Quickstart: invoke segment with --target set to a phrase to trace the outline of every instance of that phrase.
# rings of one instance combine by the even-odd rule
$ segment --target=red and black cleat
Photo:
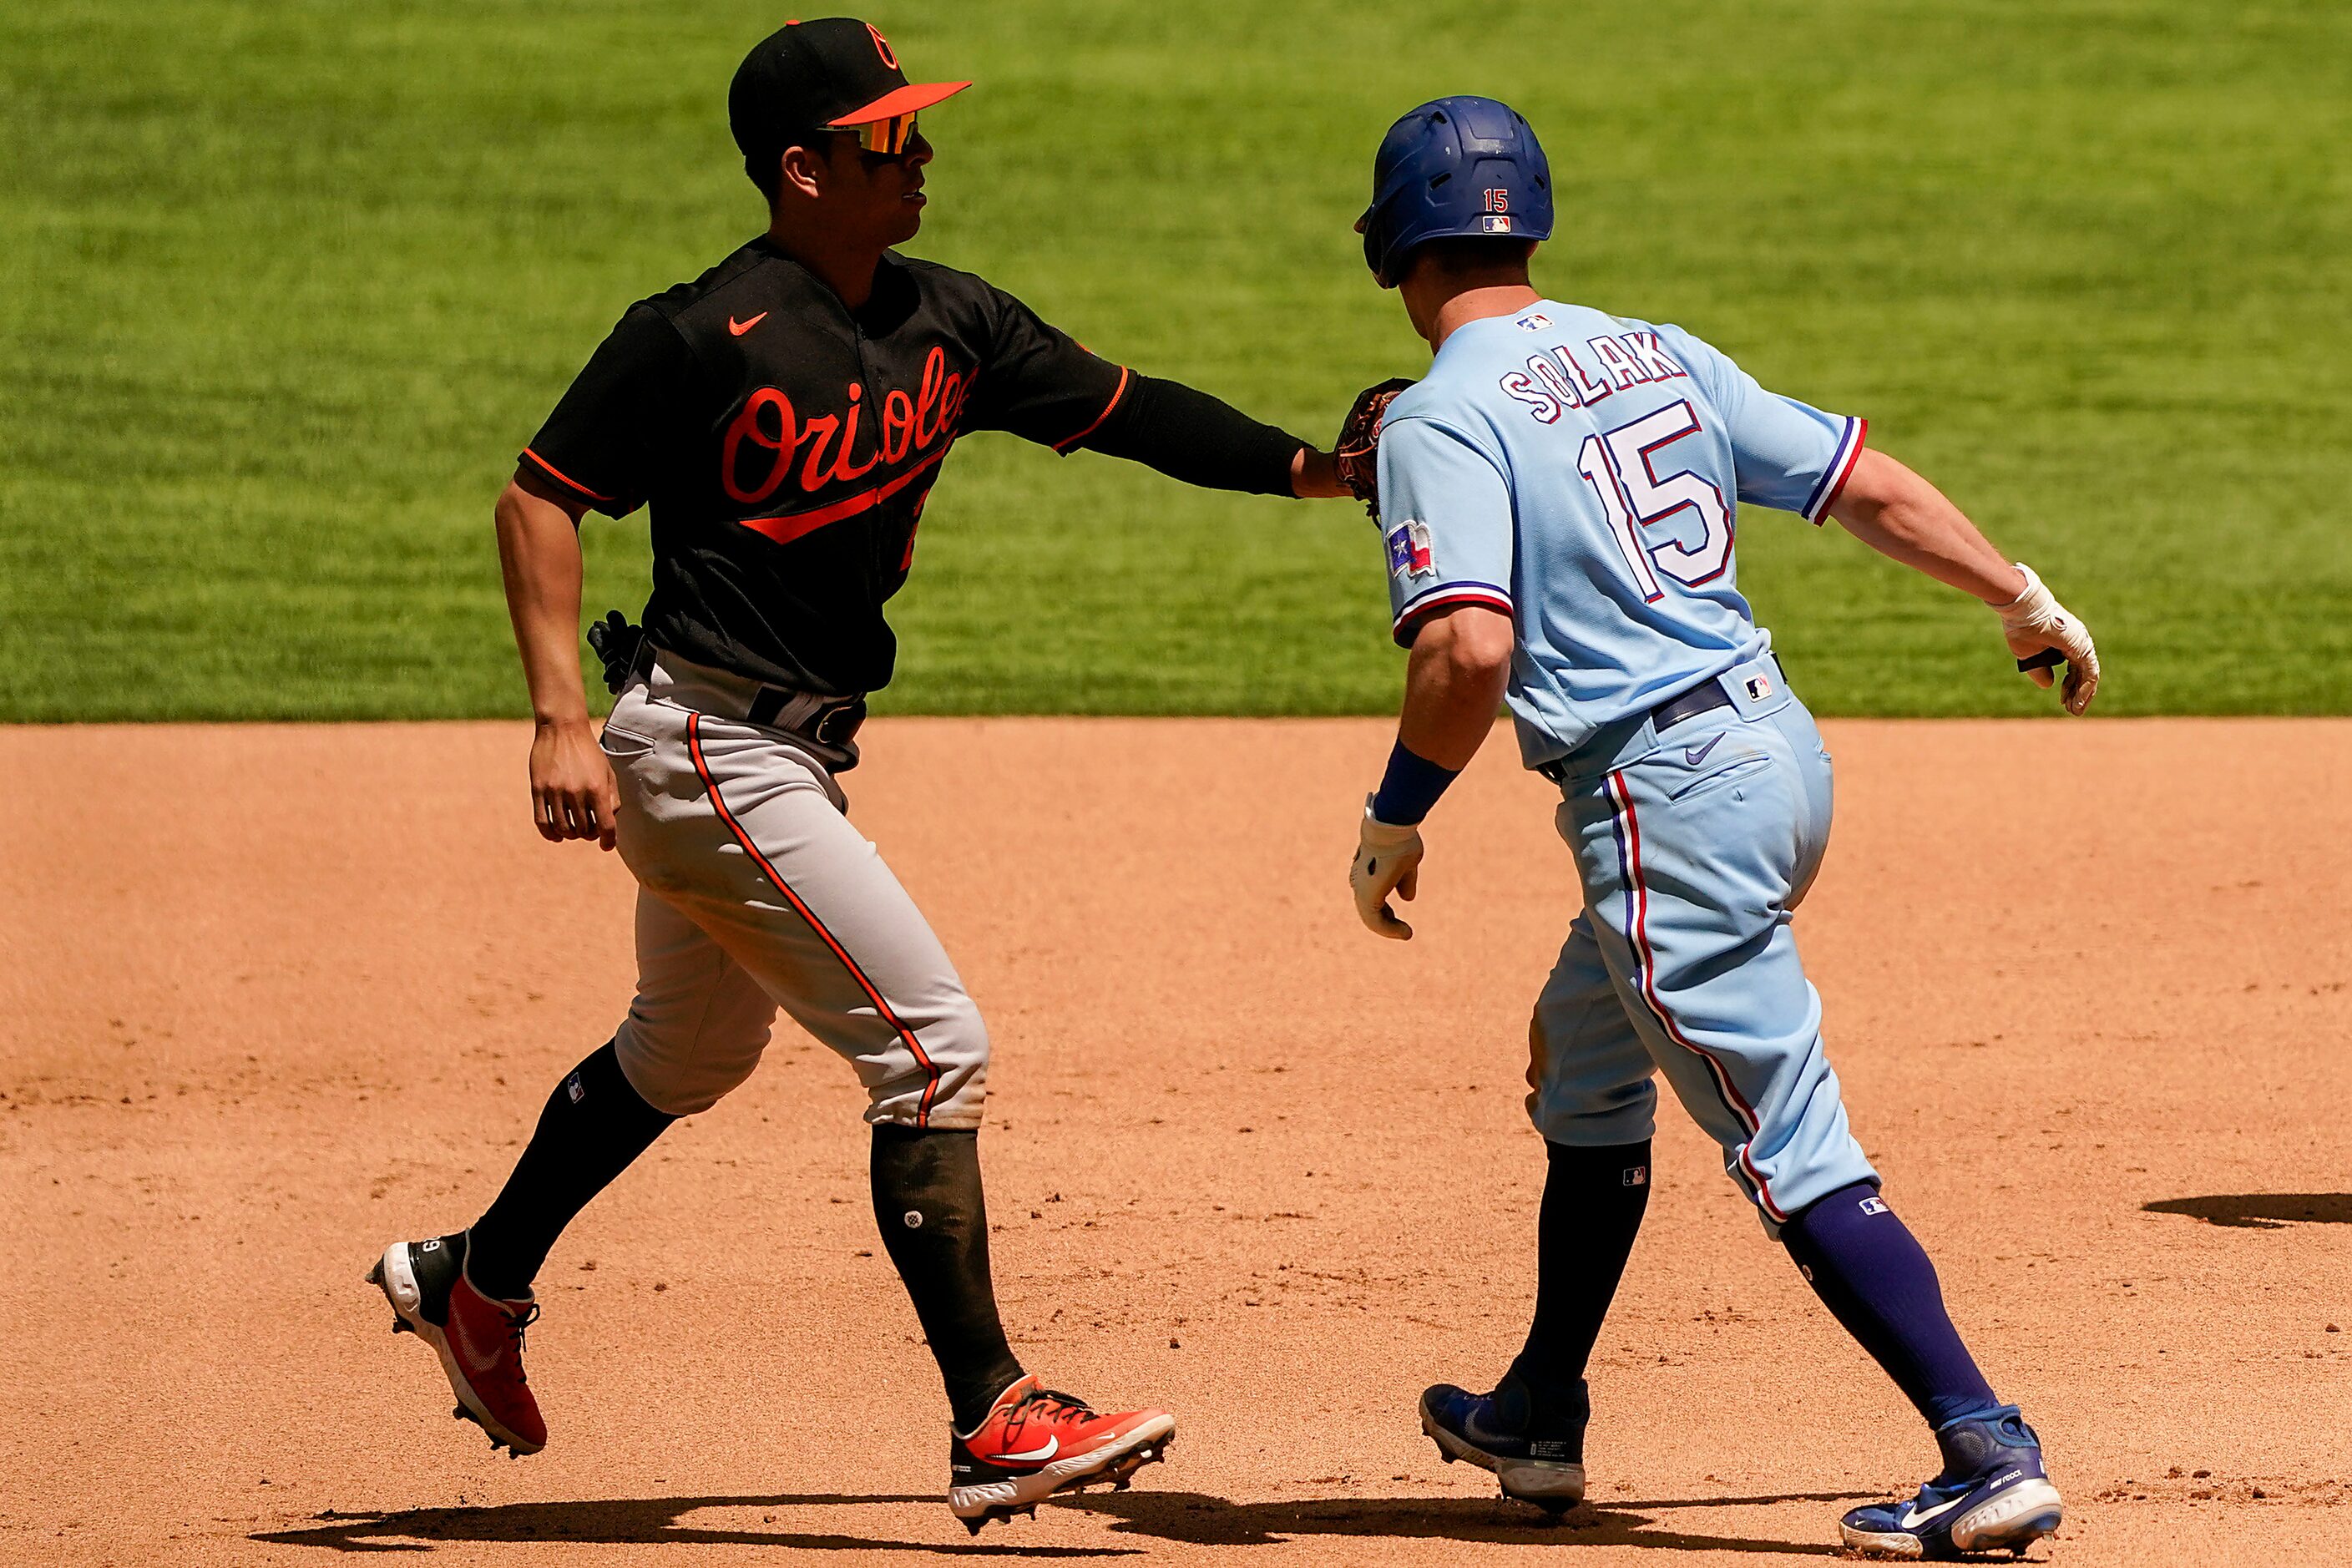
[[[546,1443],[547,1430],[523,1371],[524,1330],[539,1316],[534,1300],[502,1301],[484,1296],[464,1274],[465,1235],[392,1244],[365,1278],[381,1289],[395,1313],[394,1331],[414,1332],[435,1350],[459,1404],[454,1414],[484,1428],[494,1448],[504,1447],[513,1458],[538,1452]]]
[[[1076,1397],[1042,1388],[1035,1376],[1027,1374],[1005,1390],[975,1431],[951,1438],[950,1504],[951,1510],[975,1536],[988,1521],[1024,1513],[1034,1518],[1037,1501],[1054,1493],[1103,1483],[1123,1489],[1140,1467],[1161,1458],[1175,1432],[1174,1416],[1157,1409],[1101,1415]]]

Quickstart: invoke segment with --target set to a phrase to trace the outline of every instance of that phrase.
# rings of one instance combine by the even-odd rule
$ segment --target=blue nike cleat
[[[1916,1560],[1956,1561],[1968,1552],[2006,1550],[2021,1554],[2033,1542],[2055,1531],[2063,1518],[2060,1494],[2047,1479],[2038,1438],[2015,1406],[2003,1406],[1983,1416],[1956,1421],[1936,1433],[1946,1468],[1907,1504],[1866,1506],[1846,1513],[1840,1532],[1845,1546],[1865,1555]]]
[[[1445,1461],[1465,1460],[1496,1473],[1504,1496],[1538,1506],[1557,1516],[1581,1501],[1585,1489],[1582,1445],[1590,1408],[1586,1386],[1580,1379],[1570,1408],[1544,1408],[1515,1373],[1507,1374],[1493,1393],[1480,1395],[1448,1384],[1426,1389],[1420,1403],[1423,1432],[1433,1440]]]

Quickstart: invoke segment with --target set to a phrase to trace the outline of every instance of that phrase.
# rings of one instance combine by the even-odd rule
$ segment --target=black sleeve
[[[1080,444],[1089,449],[1140,462],[1188,484],[1258,494],[1293,496],[1291,463],[1307,443],[1274,426],[1256,422],[1219,399],[1181,384],[1131,374],[1122,399]]]
[[[580,373],[518,460],[520,469],[613,517],[625,516],[646,501],[652,489],[658,453],[670,447],[667,430],[677,417],[692,353],[674,326],[654,308],[640,304],[625,313]]]
[[[991,355],[980,371],[967,411],[968,428],[1005,430],[1063,453],[1086,448],[1139,461],[1186,483],[1255,493],[1290,495],[1289,464],[1306,443],[1247,417],[1213,396],[1178,384],[1144,376],[1095,355],[1009,295],[992,289],[997,319]]]

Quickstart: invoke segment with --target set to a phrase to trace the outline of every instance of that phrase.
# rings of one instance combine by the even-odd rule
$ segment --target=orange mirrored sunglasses
[[[912,112],[843,129],[855,134],[863,152],[877,155],[897,156],[905,153],[916,133],[918,115]]]

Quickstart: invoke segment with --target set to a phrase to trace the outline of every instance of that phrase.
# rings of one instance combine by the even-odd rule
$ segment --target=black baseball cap
[[[729,115],[733,137],[748,161],[765,163],[820,130],[845,130],[904,119],[971,86],[971,81],[909,83],[889,43],[875,26],[856,18],[833,17],[789,23],[754,46],[738,68],[729,90]]]

